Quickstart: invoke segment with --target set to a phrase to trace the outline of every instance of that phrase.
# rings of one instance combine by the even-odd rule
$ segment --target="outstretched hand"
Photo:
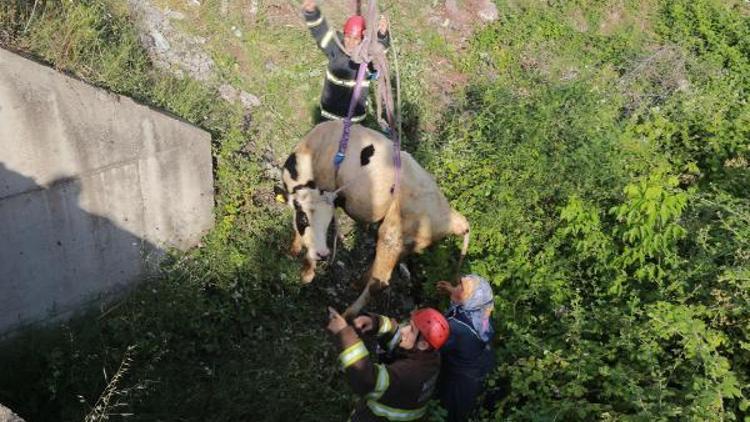
[[[385,35],[388,30],[388,22],[385,16],[381,14],[378,26],[378,31],[380,35]]]
[[[335,335],[339,333],[342,330],[348,325],[346,321],[334,308],[328,306],[329,318],[329,322],[326,329],[330,332]]]
[[[316,1],[317,0],[303,0],[302,5],[303,10],[306,12],[310,12],[314,11],[317,6]]]
[[[441,293],[451,296],[457,287],[453,286],[450,282],[446,281],[438,281],[437,284],[437,288]]]

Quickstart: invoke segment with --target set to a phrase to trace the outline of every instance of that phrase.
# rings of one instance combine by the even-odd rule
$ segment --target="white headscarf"
[[[452,311],[458,314],[463,314],[470,321],[475,331],[484,342],[488,342],[494,334],[494,330],[489,320],[490,310],[494,308],[494,296],[489,282],[484,278],[475,274],[463,276],[472,282],[474,288],[470,297],[460,304],[453,304],[449,310],[449,315]]]

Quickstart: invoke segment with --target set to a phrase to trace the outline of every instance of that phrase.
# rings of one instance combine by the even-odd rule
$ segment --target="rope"
[[[364,37],[362,41],[354,50],[351,55],[352,61],[362,64],[371,62],[380,76],[377,82],[376,105],[378,123],[383,129],[388,131],[393,142],[394,184],[391,188],[391,194],[396,194],[400,188],[401,158],[400,154],[401,148],[401,116],[396,117],[391,86],[390,71],[384,47],[376,41],[378,28],[376,24],[378,17],[377,0],[369,0],[365,19],[367,23]],[[397,99],[400,105],[400,82],[395,44],[392,38],[392,43],[396,59],[397,85]],[[383,103],[385,107],[386,121],[382,120],[383,108]]]
[[[374,24],[378,18],[377,0],[369,0],[367,12],[365,16],[366,28],[363,39],[350,55],[352,61],[359,64],[355,87],[350,102],[346,118],[343,123],[343,129],[337,152],[334,157],[335,181],[341,164],[345,158],[350,136],[352,122],[351,118],[360,99],[364,77],[368,64],[372,63],[375,69],[381,77],[377,82],[376,100],[377,118],[382,129],[388,130],[393,143],[394,183],[390,190],[391,194],[396,196],[396,202],[393,206],[400,207],[397,194],[400,190],[401,156],[401,143],[400,139],[401,129],[401,116],[399,112],[396,121],[393,104],[391,85],[390,72],[384,47],[377,40],[378,25]],[[396,71],[397,99],[400,112],[400,81],[395,43],[392,38]],[[338,234],[338,224],[334,217],[334,248],[331,263],[336,254]],[[333,39],[342,51],[346,50],[336,35]],[[361,0],[356,0],[356,14],[361,14]],[[383,102],[385,103],[386,121],[382,119]],[[336,190],[335,195],[343,189],[346,185]]]
[[[333,250],[331,256],[329,260],[329,265],[334,266],[335,264],[335,259],[337,251],[338,235],[339,235],[338,226],[338,220],[336,217],[335,212],[336,214],[336,210],[334,207],[334,215],[333,219],[334,227],[334,231]]]
[[[352,122],[351,119],[357,104],[361,95],[362,87],[362,83],[367,65],[366,63],[360,63],[357,75],[355,87],[352,96],[346,118],[344,120],[343,131],[338,150],[334,158],[335,170],[338,174],[338,170],[345,157],[346,150],[348,146]]]
[[[378,27],[374,24],[378,18],[377,0],[370,0],[365,18],[366,27],[363,39],[358,46],[354,48],[350,55],[351,60],[359,65],[355,88],[350,101],[349,107],[337,153],[334,159],[336,174],[344,159],[350,135],[351,125],[351,117],[360,99],[364,74],[369,63],[372,63],[378,73],[383,78],[378,80],[376,99],[378,114],[377,118],[382,128],[394,128],[393,100],[390,85],[390,75],[384,47],[377,40]],[[400,137],[391,130],[391,136],[394,143],[394,163],[396,175],[396,181],[390,192],[395,193],[400,185]],[[386,104],[387,123],[382,121],[382,102]],[[339,47],[345,51],[338,37],[334,37]],[[357,0],[357,12],[361,10],[361,0]]]
[[[461,269],[466,255],[468,250],[470,232],[466,232],[464,236],[460,257],[456,267],[454,278],[456,284],[460,282],[461,276]]]
[[[401,108],[401,99],[400,76],[399,69],[398,54],[394,38],[391,39],[396,75],[396,88],[397,112],[396,119],[397,121],[396,132],[393,136],[394,154],[394,163],[396,175],[395,176],[395,184],[393,190],[397,192],[400,188],[400,180],[401,158],[400,154],[401,146],[402,122],[402,116],[400,112]]]

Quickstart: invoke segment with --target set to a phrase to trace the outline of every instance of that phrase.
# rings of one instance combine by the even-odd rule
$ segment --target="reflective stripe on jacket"
[[[393,362],[385,364],[373,362],[363,342],[352,327],[346,327],[335,337],[340,349],[339,360],[344,370],[348,382],[355,393],[362,397],[351,417],[351,422],[398,421],[411,421],[420,419],[425,413],[425,406],[432,396],[440,366],[440,354],[436,351],[406,351],[400,350]],[[395,320],[377,315],[373,315],[374,326],[373,331],[382,340],[387,342],[397,335],[399,327]]]
[[[318,8],[311,12],[304,12],[305,21],[319,48],[326,54],[328,61],[326,76],[320,102],[322,116],[331,120],[339,120],[346,117],[356,81],[356,74],[360,65],[350,60],[349,56],[340,48],[334,37],[338,37],[339,41],[343,42],[341,34],[331,29]],[[362,88],[362,93],[355,107],[352,120],[360,123],[365,117],[370,81],[365,77]],[[390,44],[390,38],[388,33],[382,36],[378,33],[378,40],[386,49]],[[371,64],[368,67],[370,72],[374,71]]]

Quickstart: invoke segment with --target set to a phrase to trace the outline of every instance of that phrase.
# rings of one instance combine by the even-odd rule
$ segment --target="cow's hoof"
[[[408,268],[405,263],[400,263],[398,267],[399,273],[402,278],[408,282],[412,281],[411,280],[411,274]]]
[[[315,276],[315,271],[313,270],[309,270],[311,271],[305,271],[302,273],[301,280],[303,284],[308,284],[312,282]]]

